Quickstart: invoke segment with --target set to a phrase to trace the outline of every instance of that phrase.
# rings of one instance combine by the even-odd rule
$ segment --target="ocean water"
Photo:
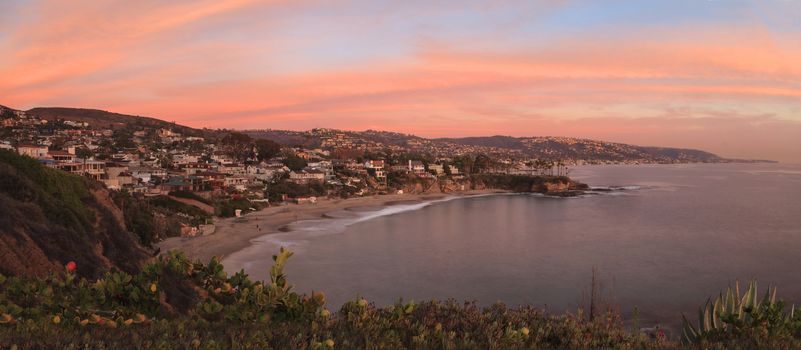
[[[593,268],[597,271],[601,302],[628,317],[636,306],[643,326],[659,324],[676,330],[683,312],[694,319],[698,306],[733,282],[757,279],[763,292],[769,284],[778,286],[778,297],[801,304],[801,166],[774,164],[701,164],[697,165],[610,166],[581,167],[573,170],[571,176],[599,189],[614,189],[576,198],[554,198],[525,194],[449,198],[429,203],[395,206],[371,213],[334,213],[337,218],[294,223],[294,231],[263,237],[260,243],[224,260],[230,272],[243,268],[255,278],[266,279],[271,256],[281,244],[296,252],[285,270],[299,292],[324,291],[332,308],[338,308],[344,301],[362,296],[383,306],[399,300],[449,299],[474,300],[483,305],[501,301],[513,306],[528,302],[554,312],[574,311],[587,303]]]

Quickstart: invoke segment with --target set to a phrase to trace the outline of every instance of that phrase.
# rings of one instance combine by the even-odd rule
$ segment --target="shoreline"
[[[249,213],[239,218],[215,219],[215,233],[208,235],[193,237],[172,237],[155,244],[163,254],[171,250],[180,250],[192,260],[208,262],[214,255],[222,259],[253,245],[251,241],[268,234],[285,233],[290,231],[289,226],[293,223],[306,220],[337,219],[333,213],[339,211],[368,212],[377,211],[390,206],[421,203],[453,196],[467,196],[498,193],[508,193],[507,190],[476,190],[447,193],[401,194],[378,195],[345,199],[336,199],[320,198],[316,204],[290,204],[267,208]]]

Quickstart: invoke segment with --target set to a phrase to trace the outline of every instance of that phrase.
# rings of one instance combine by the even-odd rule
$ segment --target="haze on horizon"
[[[771,159],[801,164],[801,20],[801,0],[620,0],[598,1],[559,0],[434,2],[424,1],[205,0],[201,1],[109,1],[5,0],[0,5],[0,104],[25,109],[40,106],[85,107],[159,118],[197,127],[304,129],[323,127],[358,130],[377,129],[434,137],[494,135],[531,136],[547,135],[581,137],[644,145],[700,148],[726,157]]]

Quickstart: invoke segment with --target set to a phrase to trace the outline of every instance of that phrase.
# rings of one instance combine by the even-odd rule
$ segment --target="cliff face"
[[[107,190],[98,184],[79,176],[68,174],[42,166],[34,159],[19,156],[7,151],[0,151],[0,237],[0,273],[11,275],[43,276],[52,271],[62,270],[67,261],[74,261],[78,264],[77,274],[88,277],[97,277],[106,271],[116,269],[132,273],[137,272],[150,254],[139,245],[137,238],[125,229],[123,214],[113,203]]]
[[[483,174],[465,177],[460,179],[412,178],[404,182],[401,188],[405,193],[450,193],[474,190],[499,190],[526,193],[540,193],[557,196],[566,196],[578,194],[589,187],[566,177],[548,176],[534,176],[491,174]]]

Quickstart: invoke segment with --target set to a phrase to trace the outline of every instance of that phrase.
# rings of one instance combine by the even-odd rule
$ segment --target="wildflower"
[[[69,261],[66,265],[66,267],[69,272],[72,272],[76,270],[77,266],[77,264],[73,261]]]
[[[61,319],[59,315],[55,315],[52,319],[52,322],[55,324],[59,324],[61,321]]]
[[[362,298],[358,301],[358,306],[363,308],[367,307],[368,303],[368,301],[366,299]]]
[[[520,329],[521,333],[525,336],[528,336],[530,331],[527,327],[524,327]]]
[[[328,339],[323,343],[329,348],[333,348],[335,344],[334,340],[330,339]]]
[[[151,283],[149,288],[152,293],[156,293],[157,289],[157,285],[155,283]]]

